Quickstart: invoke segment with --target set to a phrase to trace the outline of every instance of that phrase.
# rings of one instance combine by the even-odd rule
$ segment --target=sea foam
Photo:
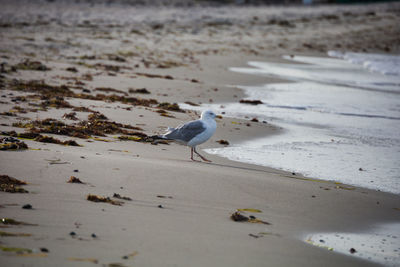
[[[225,116],[242,118],[249,117],[256,117],[283,128],[285,133],[254,140],[247,140],[243,137],[244,142],[223,148],[206,149],[208,153],[217,154],[234,160],[277,168],[294,172],[298,172],[311,177],[327,180],[333,180],[353,185],[400,194],[400,135],[400,76],[371,72],[361,65],[337,58],[286,56],[288,63],[248,62],[254,68],[231,68],[232,71],[257,75],[276,76],[290,80],[292,82],[241,87],[247,95],[247,99],[258,99],[264,103],[256,106],[234,103],[221,105],[217,104],[207,104],[199,108],[211,108],[218,112],[224,112]],[[189,106],[183,108],[194,108]]]

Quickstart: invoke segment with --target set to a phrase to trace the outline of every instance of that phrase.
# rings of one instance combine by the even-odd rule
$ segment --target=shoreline
[[[336,173],[336,178],[334,178],[334,169],[326,167],[325,170],[314,171],[310,173],[310,170],[305,168],[299,169],[299,164],[295,164],[291,167],[281,162],[275,160],[269,165],[264,161],[256,156],[251,156],[245,153],[251,153],[251,149],[246,150],[246,145],[252,147],[262,149],[260,143],[256,141],[265,139],[265,145],[272,144],[267,142],[268,138],[259,137],[255,140],[249,140],[247,139],[240,143],[245,145],[244,147],[239,144],[236,145],[240,148],[234,149],[235,148],[225,150],[218,148],[209,150],[210,152],[225,157],[239,161],[245,162],[258,165],[262,165],[275,168],[279,167],[279,169],[290,172],[298,172],[302,173],[305,177],[313,177],[315,178],[319,176],[324,177],[318,179],[341,182],[341,183],[353,186],[365,188],[369,188],[373,190],[381,191],[387,192],[393,194],[398,194],[398,192],[392,191],[396,189],[391,189],[383,183],[393,183],[394,187],[396,184],[396,180],[390,176],[385,180],[381,181],[376,178],[380,175],[376,171],[376,169],[380,168],[382,172],[385,167],[389,168],[392,173],[395,172],[392,165],[383,166],[374,164],[363,158],[359,161],[360,169],[357,168],[358,171],[366,171],[365,166],[369,166],[369,170],[373,172],[368,176],[358,177],[360,178],[364,178],[364,180],[371,180],[371,183],[376,182],[373,184],[369,184],[363,183],[355,178],[350,179],[348,178],[349,174],[343,173]],[[302,79],[298,80],[295,78],[284,81],[284,77],[278,77],[279,81],[274,81],[270,82],[269,79],[271,77],[276,77],[272,74],[278,75],[274,73],[269,75],[261,73],[262,74],[257,74],[257,69],[255,68],[255,72],[251,74],[250,70],[254,68],[252,66],[248,66],[243,72],[250,76],[257,76],[264,77],[265,81],[264,85],[256,85],[238,86],[239,88],[243,88],[244,91],[248,90],[249,94],[245,99],[261,100],[267,103],[272,100],[267,99],[265,94],[257,93],[261,88],[268,87],[267,85],[271,85],[272,90],[271,95],[268,95],[269,98],[274,98],[273,90],[281,90],[285,93],[288,89],[284,86],[280,89],[279,85],[282,81],[285,84],[291,84],[295,85],[301,83]],[[218,107],[219,104],[212,105],[208,106],[219,111],[217,112],[226,111],[229,116],[239,118],[247,117],[249,121],[253,117],[261,116],[261,120],[264,119],[268,120],[269,116],[273,116],[276,111],[272,111],[268,109],[264,109],[261,107],[261,110],[255,107],[254,108],[250,106],[247,111],[234,102],[229,102],[231,103],[227,103],[226,107]],[[288,122],[281,118],[277,115],[278,116],[276,122],[272,117],[269,120],[273,125],[275,121],[275,127],[289,127],[285,131],[287,132],[289,128],[294,132],[298,131],[303,132],[309,131],[314,127],[304,129],[300,127],[295,127],[296,123],[292,124]],[[322,142],[326,139],[333,140],[329,138],[335,138],[335,132],[323,132],[315,135],[316,140]],[[272,62],[272,64],[278,63],[287,63],[288,61],[282,58],[280,62],[273,58],[272,60],[268,59],[264,60],[259,60],[256,62],[266,62],[267,66]],[[312,56],[305,57],[305,62],[310,61],[308,66],[317,66],[310,63],[319,64],[318,58],[312,59],[314,57]],[[322,108],[321,104],[314,106],[312,101],[312,103],[304,102],[304,99],[299,100],[300,106],[305,105],[310,105],[318,110],[320,108]],[[278,103],[285,101],[286,105],[292,105],[289,103],[293,103],[289,94],[289,99],[281,98],[283,97],[277,99]],[[310,118],[307,119],[307,115],[309,118],[313,114],[305,114],[301,113],[300,120],[306,122],[310,122]],[[296,141],[301,136],[291,133],[293,134],[285,137],[296,139],[289,139],[294,142],[298,142],[301,144],[302,141]],[[315,123],[317,129],[322,128],[323,124],[318,118],[313,118],[316,120]],[[315,151],[310,147],[304,147],[309,149],[309,156],[312,152],[317,153],[324,153],[324,151],[319,150]],[[376,110],[372,107],[368,107],[375,112],[385,114],[385,110]],[[272,142],[273,145],[277,142],[285,143],[285,138],[274,137],[279,139],[279,141]],[[274,156],[274,154],[260,153],[258,154],[266,156]],[[376,145],[372,143],[372,145],[366,147],[367,151]],[[338,101],[333,98],[330,94],[328,97],[331,101]],[[245,155],[241,157],[234,155],[241,152]],[[325,107],[328,111],[332,109],[327,103]],[[323,57],[322,62],[325,62],[329,57],[325,56],[327,57]],[[290,73],[292,68],[297,68],[295,67],[289,67],[289,64],[287,68]],[[276,67],[282,69],[279,71],[284,71],[285,68],[283,64],[282,67]],[[387,173],[381,173],[381,175],[386,176],[385,174],[389,174],[391,172],[387,171],[385,172]],[[386,92],[386,89],[382,92],[376,88],[377,92],[382,93]],[[291,87],[290,91],[292,90],[297,92],[295,87]],[[261,111],[262,109],[267,115],[263,116]],[[296,66],[296,61],[292,65],[290,60],[289,62],[292,66]],[[362,114],[363,110],[358,109],[356,110]],[[320,101],[324,102],[324,99],[314,100],[315,101]],[[346,136],[344,136],[343,142],[346,143]],[[368,136],[360,136],[360,138],[367,138]],[[369,117],[368,111],[365,116],[365,117]],[[353,102],[349,102],[348,105],[354,104]],[[271,149],[277,149],[276,147],[272,146]],[[374,142],[379,142],[380,139],[379,138]],[[281,150],[287,154],[287,150]],[[304,139],[306,140],[310,140],[311,143],[313,139]],[[301,145],[298,145],[297,148],[300,149]],[[339,179],[338,176],[345,176]],[[339,111],[335,111],[340,113],[340,105],[339,107]],[[273,71],[277,72],[272,66]],[[310,83],[314,82],[311,78]],[[233,69],[241,69],[235,67]],[[367,75],[366,71],[363,75]],[[378,124],[386,124],[380,122]],[[334,124],[330,126],[334,128]],[[186,104],[185,108],[189,107]],[[331,124],[327,124],[326,127],[327,127]],[[388,138],[391,136],[387,134]],[[289,153],[288,157],[291,158],[290,155]],[[307,156],[303,154],[304,158]],[[254,93],[251,93],[253,89]],[[361,94],[360,97],[364,97]],[[386,117],[389,119],[392,117]],[[355,120],[354,123],[358,123]],[[370,96],[369,92],[367,95]],[[334,114],[335,110],[332,111]],[[323,161],[320,163],[324,163]],[[349,171],[352,169],[348,169]],[[303,93],[306,94],[307,92]]]
[[[302,26],[309,35],[323,31],[311,23],[299,20],[294,28],[275,24],[263,24],[269,17],[254,22],[248,21],[244,25],[212,24],[200,28],[176,29],[168,26],[146,25],[127,28],[98,24],[91,13],[90,21],[75,28],[51,22],[41,24],[35,20],[29,25],[10,24],[0,28],[2,48],[0,55],[7,63],[2,65],[1,131],[29,132],[33,124],[40,134],[58,139],[61,144],[41,142],[37,139],[18,138],[29,146],[28,150],[0,152],[0,174],[27,181],[27,185],[20,186],[30,193],[0,192],[2,217],[28,223],[19,225],[1,224],[0,261],[8,266],[36,265],[45,266],[63,265],[68,266],[101,264],[107,266],[196,266],[355,266],[376,266],[376,263],[314,247],[299,239],[303,233],[366,231],[372,224],[400,221],[400,196],[357,187],[351,190],[334,182],[317,180],[266,167],[236,162],[210,154],[211,164],[189,161],[190,149],[176,144],[151,144],[140,136],[161,133],[165,128],[199,117],[195,112],[179,112],[173,104],[189,100],[195,104],[237,102],[245,96],[241,88],[225,86],[238,84],[247,85],[265,83],[265,78],[230,72],[227,67],[244,66],[248,60],[272,57],[277,60],[282,53],[321,53],[319,48],[303,46]],[[217,133],[200,148],[223,146],[216,142],[223,139],[233,143],[244,139],[277,134],[282,130],[271,124],[224,117],[218,120]],[[341,13],[337,20],[324,19],[341,34],[347,30],[343,26],[351,17]],[[49,118],[51,127],[63,123],[75,128],[62,135],[46,127]],[[392,17],[376,11],[374,17],[390,24]],[[356,27],[362,32],[366,15],[360,13]],[[297,40],[288,47],[276,47],[286,38]],[[232,216],[238,210],[248,221],[233,221]],[[88,195],[96,195],[106,203],[88,201]],[[84,183],[68,183],[73,175]],[[69,140],[77,142],[80,146],[62,145]],[[147,89],[151,94],[139,94],[138,89]],[[80,132],[81,128],[92,129],[94,133]],[[260,35],[267,28],[271,37]],[[271,38],[261,47],[257,47],[265,38]],[[358,40],[349,40],[348,46],[354,45]],[[379,30],[380,26],[368,25],[371,29]],[[322,16],[320,9],[316,9],[315,16]],[[29,203],[33,209],[21,208]],[[377,44],[371,44],[373,49],[380,49]],[[400,49],[393,44],[392,52]],[[343,24],[335,26],[338,19]],[[233,31],[238,40],[231,37]],[[281,81],[271,77],[272,82]],[[92,124],[101,125],[93,129]]]

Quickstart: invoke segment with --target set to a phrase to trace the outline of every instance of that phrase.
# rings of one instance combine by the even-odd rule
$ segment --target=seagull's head
[[[213,119],[217,116],[216,115],[213,111],[209,110],[205,110],[207,111],[203,111],[201,115],[201,119]]]

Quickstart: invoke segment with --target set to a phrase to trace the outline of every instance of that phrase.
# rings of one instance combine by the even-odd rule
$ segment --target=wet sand
[[[27,185],[20,186],[30,193],[0,192],[1,216],[35,225],[1,224],[0,259],[6,266],[68,266],[101,264],[107,266],[319,266],[375,266],[369,262],[309,245],[301,240],[307,233],[332,231],[353,232],[365,230],[375,224],[400,221],[400,196],[312,179],[268,168],[234,162],[211,155],[206,155],[213,163],[190,162],[190,149],[176,144],[154,144],[146,137],[163,132],[165,128],[198,117],[193,111],[179,112],[173,103],[191,102],[195,104],[239,101],[244,95],[239,89],[228,85],[259,84],[278,80],[229,72],[226,68],[245,66],[248,60],[281,60],[279,55],[295,53],[320,55],[333,48],[373,52],[398,52],[398,4],[386,5],[304,9],[293,8],[203,9],[191,18],[189,10],[164,9],[155,17],[152,9],[115,6],[110,9],[103,6],[64,5],[61,13],[56,3],[47,5],[46,13],[40,6],[32,4],[27,12],[17,12],[19,6],[7,4],[1,12],[1,55],[2,59],[0,121],[3,134],[28,132],[53,137],[61,141],[74,140],[79,146],[44,143],[36,139],[19,138],[29,149],[0,151],[0,174],[26,181]],[[283,130],[268,123],[224,118],[217,119],[218,131],[202,148],[223,146],[216,141],[226,140],[233,144],[245,139],[278,134]],[[233,221],[230,216],[238,209],[254,209],[240,212],[245,216],[254,216],[260,220]],[[106,201],[115,203],[97,203],[86,200],[89,194],[107,197]],[[67,183],[71,176],[77,177],[86,184]],[[89,111],[78,111],[67,118],[63,116],[85,106]],[[20,236],[5,236],[4,232],[28,234]],[[141,94],[135,90],[146,88],[151,94]],[[30,250],[15,252],[9,248],[25,248]],[[25,204],[31,204],[34,209],[22,209]]]

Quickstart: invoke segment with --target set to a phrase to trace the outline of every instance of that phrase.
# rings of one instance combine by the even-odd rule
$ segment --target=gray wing
[[[163,135],[165,138],[187,142],[188,142],[197,135],[202,132],[206,129],[202,121],[198,120],[194,121],[191,121],[182,125]]]

